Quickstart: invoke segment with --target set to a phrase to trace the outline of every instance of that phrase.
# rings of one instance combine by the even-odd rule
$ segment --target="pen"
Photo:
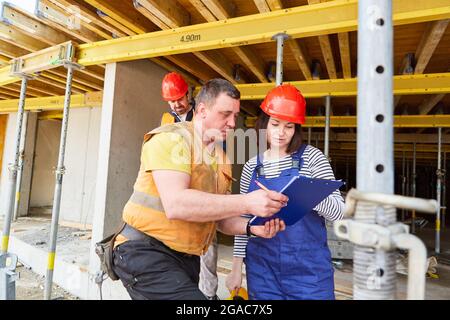
[[[266,191],[271,191],[261,183],[259,181],[255,180],[256,185],[262,189]]]
[[[266,187],[260,182],[256,180],[255,181],[256,185],[262,189],[262,190],[267,191],[271,191]],[[283,202],[282,201],[283,205],[283,206],[287,206],[287,203]]]

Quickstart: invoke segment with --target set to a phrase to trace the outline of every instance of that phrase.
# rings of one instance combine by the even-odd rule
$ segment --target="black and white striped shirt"
[[[329,179],[334,180],[335,178],[329,162],[320,150],[308,144],[302,156],[303,164],[300,171],[300,175],[312,178]],[[343,198],[339,190],[336,190],[314,208],[321,216],[330,221],[340,220],[343,216],[344,202]],[[292,167],[292,158],[290,154],[282,158],[273,160],[263,160],[265,177],[269,178],[278,177],[282,170]],[[253,172],[257,163],[256,155],[245,164],[241,175],[240,186],[240,194],[246,194],[249,188]],[[234,256],[244,258],[248,239],[247,235],[237,235],[234,241]],[[249,215],[243,215],[243,217],[252,217]]]

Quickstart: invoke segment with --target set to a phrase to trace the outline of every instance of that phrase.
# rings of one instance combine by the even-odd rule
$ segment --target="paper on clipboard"
[[[265,185],[268,189],[277,191],[284,194],[289,197],[289,200],[286,207],[284,207],[276,214],[270,217],[263,218],[261,217],[253,217],[250,223],[252,225],[262,225],[267,221],[275,218],[279,218],[283,220],[287,226],[293,225],[307,214],[313,210],[313,208],[337,189],[338,189],[345,183],[340,180],[335,180],[311,178],[300,176],[294,176],[284,187],[279,190],[270,187],[270,182]]]

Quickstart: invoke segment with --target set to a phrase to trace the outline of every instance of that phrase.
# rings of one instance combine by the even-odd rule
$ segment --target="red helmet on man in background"
[[[165,75],[162,82],[162,96],[165,101],[174,101],[179,99],[186,95],[188,91],[188,84],[181,75],[175,72],[172,72]]]

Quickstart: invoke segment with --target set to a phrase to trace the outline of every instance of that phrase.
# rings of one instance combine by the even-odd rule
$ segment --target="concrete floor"
[[[91,232],[89,228],[80,229],[67,224],[59,227],[57,247],[57,256],[70,264],[76,265],[81,268],[87,268],[89,264],[90,236]],[[18,239],[42,251],[42,255],[46,256],[46,252],[49,238],[50,222],[50,216],[40,216],[21,218],[12,224],[11,234]],[[427,278],[426,287],[426,299],[442,299],[446,300],[450,299],[450,266],[443,261],[438,264],[437,271],[439,278]],[[228,241],[221,241],[219,247],[219,259],[218,266],[219,284],[218,295],[220,299],[224,299],[228,297],[229,293],[225,285],[225,280],[231,268],[232,258],[232,247],[228,238]],[[335,276],[336,298],[339,300],[347,300],[352,299],[352,279],[353,277],[351,261],[344,261],[344,267],[335,270]],[[434,240],[434,231],[431,227],[420,230],[417,235],[423,240],[429,249],[429,255],[433,254]],[[406,288],[407,276],[398,273],[398,283],[397,281],[398,298],[403,299],[406,297]],[[450,230],[447,229],[442,232],[441,243],[441,252],[445,254],[450,253]],[[19,281],[22,287],[33,287],[37,280],[32,277],[28,277]],[[39,299],[39,294],[35,299]],[[30,281],[29,285],[25,284]]]

